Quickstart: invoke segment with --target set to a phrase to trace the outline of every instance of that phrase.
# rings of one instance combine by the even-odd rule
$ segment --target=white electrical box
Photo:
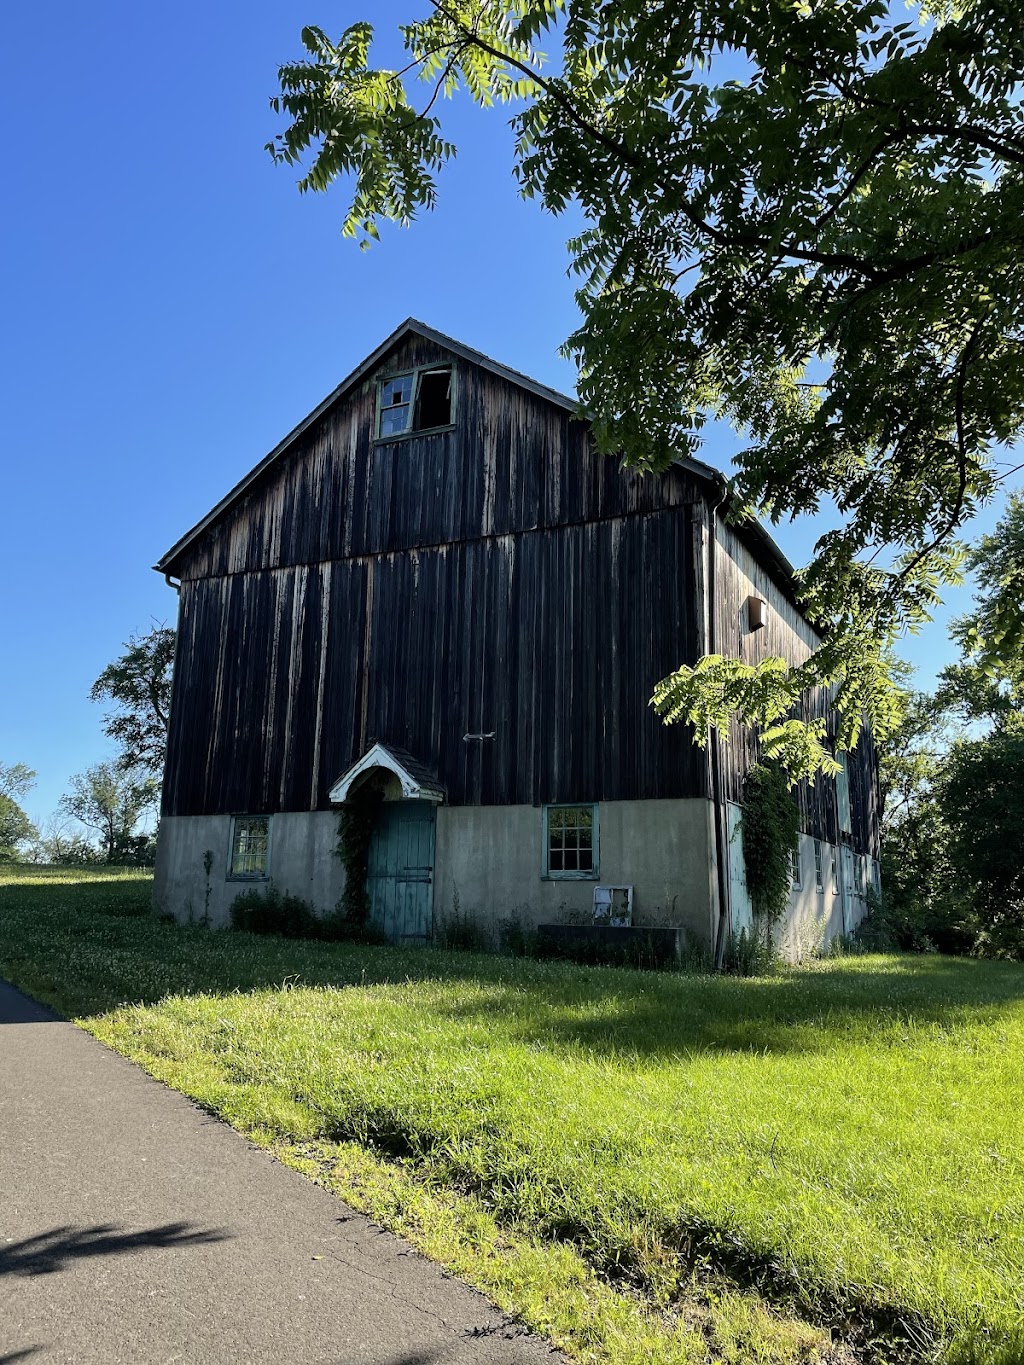
[[[593,917],[595,925],[601,925],[619,927],[628,927],[632,925],[633,902],[633,885],[628,886],[598,886],[594,888],[593,901]]]

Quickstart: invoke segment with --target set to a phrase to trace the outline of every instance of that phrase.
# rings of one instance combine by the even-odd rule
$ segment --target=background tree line
[[[981,539],[969,558],[979,586],[973,611],[953,622],[952,633],[960,648],[960,660],[942,671],[934,692],[906,691],[903,723],[881,746],[883,793],[883,902],[862,929],[861,937],[873,945],[1024,957],[1024,643],[1019,637],[1005,639],[1006,596],[1020,593],[1020,576],[1024,568],[1024,496],[1014,495],[994,533]]]
[[[130,637],[124,653],[105,668],[90,689],[91,700],[113,704],[103,720],[103,731],[115,743],[115,756],[72,776],[55,812],[37,829],[21,805],[35,783],[36,773],[23,762],[0,763],[0,859],[59,864],[150,864],[155,856],[156,829],[139,829],[157,807],[165,755],[175,637],[173,629],[158,625],[145,635]]]

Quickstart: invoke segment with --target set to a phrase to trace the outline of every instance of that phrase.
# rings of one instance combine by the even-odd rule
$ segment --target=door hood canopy
[[[362,757],[337,779],[330,789],[329,798],[332,803],[339,804],[346,801],[354,785],[373,769],[381,769],[394,775],[400,785],[404,799],[416,799],[439,803],[444,800],[445,792],[429,769],[404,750],[376,742]]]

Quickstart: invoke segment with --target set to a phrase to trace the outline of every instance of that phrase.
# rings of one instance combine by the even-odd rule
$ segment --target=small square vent
[[[627,886],[598,886],[594,888],[593,899],[593,916],[595,925],[619,927],[628,927],[632,925],[633,902],[633,885]]]

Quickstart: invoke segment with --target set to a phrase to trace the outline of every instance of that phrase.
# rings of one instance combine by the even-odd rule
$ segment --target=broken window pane
[[[448,367],[423,369],[410,374],[392,377],[380,382],[377,431],[377,438],[391,437],[418,431],[427,431],[452,425],[452,367]]]
[[[384,436],[399,434],[408,430],[414,375],[405,375],[383,381],[380,390],[380,402],[378,436]]]
[[[414,429],[423,430],[451,424],[451,383],[452,373],[450,368],[420,372]]]

